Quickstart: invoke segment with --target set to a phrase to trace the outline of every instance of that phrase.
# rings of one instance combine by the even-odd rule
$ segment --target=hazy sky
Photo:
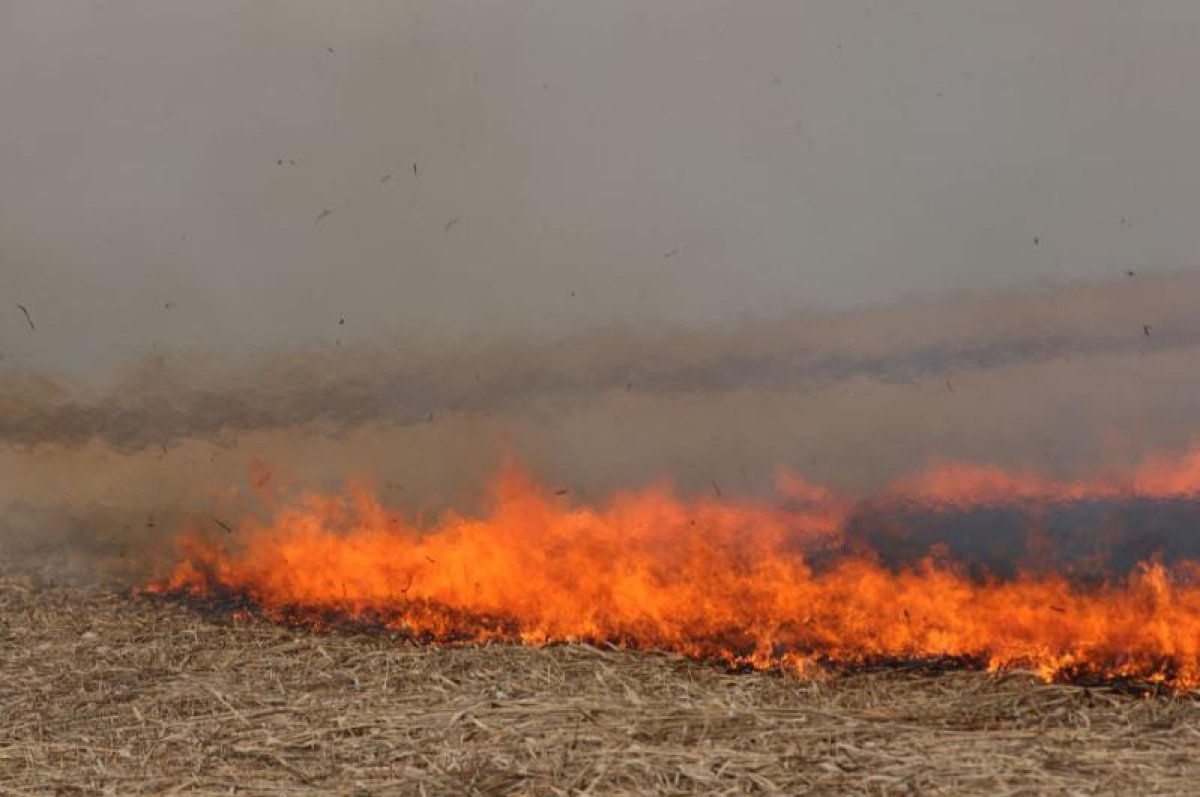
[[[453,2],[250,0],[0,0],[0,365],[84,372],[131,360],[158,345],[237,349],[372,339],[565,334],[597,325],[656,322],[696,324],[885,301],[907,295],[1118,275],[1122,269],[1180,269],[1200,263],[1200,91],[1200,3],[1109,0],[972,2],[711,2],[696,0]],[[38,329],[30,331],[16,301],[30,308]]]

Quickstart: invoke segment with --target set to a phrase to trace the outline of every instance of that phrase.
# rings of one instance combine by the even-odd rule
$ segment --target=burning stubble
[[[1145,8],[1099,0],[1075,11],[925,2],[456,4],[184,3],[139,0],[79,7],[15,0],[0,32],[0,295],[0,596],[7,723],[0,790],[156,790],[688,791],[1096,790],[1186,791],[1200,671],[1200,383],[1198,110],[1191,81],[1198,7],[1173,0]],[[1132,701],[1097,683],[1167,696]]]
[[[891,307],[703,333],[593,335],[553,344],[423,353],[360,347],[280,355],[233,368],[197,359],[158,357],[97,393],[30,377],[10,379],[4,470],[10,549],[72,577],[132,584],[169,572],[160,590],[235,598],[281,622],[377,622],[423,639],[584,640],[657,647],[753,666],[949,655],[987,667],[1033,666],[1049,678],[1135,676],[1190,685],[1197,676],[1190,643],[1196,502],[1191,430],[1200,426],[1190,402],[1195,360],[1192,277],[1182,274],[1146,288],[1087,284],[1043,294]],[[540,579],[539,596],[559,590],[559,606],[546,615],[510,590]],[[510,474],[494,494],[479,490],[514,455],[534,476]],[[1125,329],[1152,313],[1163,337],[1150,343]],[[908,600],[895,618],[870,601],[898,594]],[[1136,628],[1173,629],[1151,639]],[[674,486],[642,489],[667,476]]]
[[[601,503],[579,503],[535,483],[510,465],[494,485],[487,511],[473,516],[448,511],[425,525],[381,504],[369,490],[354,487],[342,495],[307,494],[273,505],[265,520],[247,518],[237,530],[198,528],[180,540],[180,562],[151,591],[237,605],[280,623],[311,626],[375,625],[424,642],[501,642],[534,644],[579,641],[672,651],[737,667],[805,669],[811,665],[947,658],[994,670],[1031,667],[1047,678],[1075,680],[1130,678],[1182,687],[1200,686],[1200,565],[1193,542],[1175,562],[1162,555],[1123,569],[1101,561],[1093,584],[1083,584],[1059,558],[1043,559],[1004,577],[992,568],[971,576],[969,564],[986,565],[987,540],[955,539],[956,522],[980,512],[1008,512],[1022,525],[1086,522],[1127,523],[1126,540],[1145,533],[1153,515],[1176,512],[1175,522],[1191,529],[1200,517],[1200,447],[1177,461],[1149,460],[1123,480],[1067,483],[985,469],[943,467],[894,488],[878,502],[899,525],[925,512],[925,529],[941,530],[943,542],[915,541],[920,555],[890,563],[849,532],[881,506],[863,508],[831,491],[785,473],[779,480],[780,504],[774,507],[707,496],[681,499],[667,488],[621,492]],[[1051,547],[1077,547],[1077,554],[1101,554],[1114,540],[1067,535]]]

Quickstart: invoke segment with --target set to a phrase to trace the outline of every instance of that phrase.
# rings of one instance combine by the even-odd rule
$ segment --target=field
[[[28,576],[11,575],[0,581],[0,790],[14,794],[80,793],[549,794],[661,793],[1018,794],[1194,794],[1200,781],[1200,709],[1190,697],[1136,696],[1111,690],[1040,684],[1027,676],[887,670],[808,680],[768,673],[735,674],[675,657],[572,646],[424,648],[377,633],[312,633],[253,622],[233,623],[172,602],[89,588],[45,585]]]

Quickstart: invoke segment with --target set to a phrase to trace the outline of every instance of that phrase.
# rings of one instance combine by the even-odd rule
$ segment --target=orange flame
[[[631,647],[665,649],[740,666],[804,666],[813,661],[852,663],[881,659],[957,657],[998,669],[1030,667],[1049,679],[1133,677],[1184,687],[1200,685],[1200,563],[1144,563],[1102,585],[1080,586],[1061,574],[1024,572],[1011,579],[968,577],[961,563],[933,553],[899,568],[883,566],[875,556],[843,547],[844,534],[855,503],[792,475],[779,478],[783,507],[709,497],[683,499],[664,487],[618,493],[600,507],[579,506],[538,486],[518,468],[506,468],[495,483],[493,509],[476,518],[448,512],[430,527],[420,527],[385,509],[364,489],[352,488],[343,496],[308,495],[275,509],[271,520],[245,519],[231,544],[193,533],[180,538],[181,561],[156,591],[243,597],[273,620],[292,623],[367,622],[433,641],[501,641],[537,644],[568,640],[605,641]],[[1174,463],[1157,457],[1120,482],[1064,483],[988,469],[948,465],[895,485],[890,496],[946,506],[971,507],[981,503],[1135,497],[1146,499],[1194,497],[1200,484],[1199,448]]]

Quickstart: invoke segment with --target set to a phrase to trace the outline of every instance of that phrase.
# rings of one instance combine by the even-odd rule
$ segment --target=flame
[[[509,466],[495,479],[490,509],[475,517],[449,511],[431,525],[420,525],[382,506],[367,489],[353,486],[340,495],[311,494],[272,507],[269,519],[245,518],[232,538],[190,533],[179,538],[181,557],[170,576],[152,589],[179,594],[241,597],[274,621],[317,625],[349,621],[383,626],[427,641],[499,641],[532,644],[577,640],[602,641],[627,647],[664,649],[738,666],[803,668],[815,663],[951,657],[995,669],[1030,668],[1048,679],[1133,677],[1187,688],[1200,683],[1200,563],[1146,561],[1099,584],[1079,585],[1061,573],[1026,570],[1010,578],[973,574],[939,548],[899,567],[884,565],[873,553],[846,545],[846,531],[857,502],[788,473],[779,478],[777,504],[677,495],[666,485],[618,493],[599,506],[580,505],[537,484],[519,468]],[[1174,461],[1158,456],[1121,480],[1062,482],[986,468],[945,464],[892,486],[888,498],[942,507],[1133,498],[1151,500],[1195,497],[1200,487],[1199,448]]]

